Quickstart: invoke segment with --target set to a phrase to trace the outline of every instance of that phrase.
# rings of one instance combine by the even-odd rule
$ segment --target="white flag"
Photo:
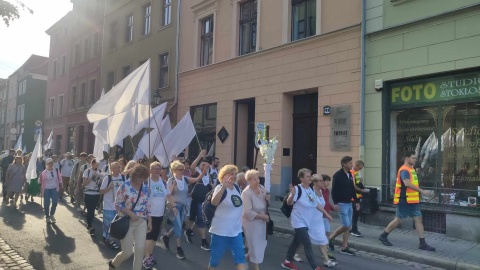
[[[146,128],[150,126],[152,128],[156,128],[156,124],[160,125],[167,106],[166,102],[158,106],[153,109],[150,115],[154,118],[150,117],[146,118],[143,122],[137,124],[134,131],[130,134],[131,137],[135,136],[139,131],[140,133],[141,129]],[[156,123],[154,122],[157,121]]]
[[[20,134],[19,138],[18,139],[14,148],[15,151],[23,149],[22,148],[23,143],[22,140],[23,134]]]
[[[160,122],[160,133],[157,128],[153,128],[149,133],[145,134],[138,144],[138,148],[149,158],[153,156],[156,148],[163,147],[162,140],[166,137],[171,130],[171,125],[169,116],[168,115]],[[167,159],[162,161],[158,160],[164,165],[167,165],[168,163]]]
[[[196,133],[189,111],[185,115],[172,130],[163,140],[165,148],[161,144],[155,151],[155,155],[160,162],[167,164],[163,162],[169,162],[173,156],[177,156],[179,154],[190,144],[191,140],[195,137]]]
[[[26,154],[27,153],[26,146],[26,144],[23,149],[23,150],[22,154]]]
[[[30,183],[30,180],[33,179],[37,178],[37,172],[36,163],[38,158],[41,157],[42,143],[42,134],[40,133],[38,137],[33,151],[27,167],[26,176],[27,182]]]
[[[206,156],[208,157],[212,157],[214,156],[215,148],[215,143],[214,141],[210,148]]]
[[[52,130],[48,138],[47,137],[47,141],[46,143],[43,147],[44,151],[45,150],[51,149],[53,140],[53,130]]]

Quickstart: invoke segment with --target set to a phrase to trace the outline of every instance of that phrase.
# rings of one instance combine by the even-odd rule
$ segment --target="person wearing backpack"
[[[210,254],[209,269],[212,270],[218,267],[221,258],[227,249],[232,250],[234,262],[237,270],[242,270],[246,269],[246,262],[243,245],[242,226],[242,219],[243,203],[239,187],[235,184],[238,168],[234,165],[229,164],[222,167],[220,170],[218,179],[220,183],[215,189],[211,200],[211,204],[216,207],[209,231],[211,235],[211,249]]]
[[[313,255],[312,245],[309,233],[309,228],[312,228],[318,224],[313,223],[316,221],[315,217],[319,215],[318,211],[322,212],[330,221],[332,218],[324,209],[316,198],[315,193],[310,186],[312,182],[311,170],[303,168],[298,171],[298,177],[301,183],[296,186],[290,185],[290,194],[288,195],[287,202],[288,205],[293,205],[290,218],[292,227],[295,232],[293,240],[288,249],[285,260],[280,264],[283,269],[295,270],[299,269],[292,263],[296,251],[300,244],[303,244],[305,254],[312,269],[317,270],[321,269],[321,267],[317,266]]]
[[[175,218],[174,225],[167,235],[163,236],[162,239],[164,243],[166,248],[169,249],[169,239],[173,234],[176,240],[177,252],[176,257],[181,260],[185,258],[183,250],[181,247],[181,238],[183,231],[183,224],[185,217],[185,209],[188,203],[188,184],[195,183],[201,181],[203,176],[208,172],[205,170],[196,178],[188,177],[184,176],[185,166],[178,160],[174,160],[170,166],[174,175],[168,181],[168,187],[175,200],[175,204],[177,211]]]
[[[103,179],[101,187],[99,193],[104,195],[103,204],[103,239],[104,243],[114,250],[118,250],[120,248],[113,238],[110,236],[109,232],[110,226],[117,212],[114,205],[115,195],[122,183],[125,182],[125,177],[119,173],[121,168],[119,163],[114,162],[110,164],[111,168],[111,174],[106,175]]]
[[[92,224],[95,212],[95,209],[98,203],[100,197],[100,193],[99,191],[101,186],[102,178],[102,173],[100,169],[98,169],[98,164],[95,158],[90,162],[90,168],[84,171],[83,177],[84,199],[87,210],[86,218],[87,220],[87,231],[93,236],[95,232],[95,228],[93,228]]]

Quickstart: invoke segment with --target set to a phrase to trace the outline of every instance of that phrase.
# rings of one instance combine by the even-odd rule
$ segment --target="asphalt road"
[[[37,269],[108,269],[107,261],[115,256],[116,252],[103,245],[102,240],[100,219],[96,218],[94,224],[97,230],[95,237],[91,237],[86,231],[84,218],[76,212],[71,204],[60,203],[56,212],[57,225],[46,225],[39,198],[36,198],[36,203],[20,204],[18,211],[4,204],[0,206],[0,217],[2,221],[0,228],[0,233],[5,240]],[[200,239],[194,237],[194,243],[190,244],[184,241],[183,248],[186,256],[186,260],[178,260],[174,254],[175,246],[173,238],[170,242],[172,251],[167,251],[161,242],[157,244],[154,254],[159,264],[155,269],[207,269],[209,258],[209,253],[200,249]],[[339,262],[335,269],[351,269],[360,270],[383,269],[394,270],[417,269],[394,263],[388,260],[377,260],[362,255],[351,257],[334,252]],[[281,269],[280,264],[283,259],[288,246],[291,240],[290,236],[276,233],[269,240],[262,269]],[[218,269],[227,270],[235,269],[232,262],[232,254],[226,253]],[[131,269],[132,259],[128,259],[119,269]],[[318,263],[321,263],[319,248],[315,248],[314,252]],[[306,262],[296,264],[301,269],[310,269]],[[298,251],[304,259],[303,250]]]

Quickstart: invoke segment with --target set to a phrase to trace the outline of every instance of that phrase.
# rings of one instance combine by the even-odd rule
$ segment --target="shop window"
[[[200,150],[198,143],[193,140],[189,148],[189,157],[195,159],[199,152],[203,149],[210,150],[216,139],[216,128],[217,104],[207,104],[209,105],[204,105],[193,107],[191,109],[192,120],[196,130],[197,134],[201,146]]]

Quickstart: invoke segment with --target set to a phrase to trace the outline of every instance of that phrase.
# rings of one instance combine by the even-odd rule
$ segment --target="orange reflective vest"
[[[357,187],[360,182],[359,177],[359,172],[353,171],[355,170],[350,170],[350,173],[353,175],[354,179],[354,183]],[[356,193],[356,195],[357,199],[358,199],[362,198],[362,194],[360,193]]]
[[[398,204],[400,200],[400,198],[402,187],[401,171],[404,170],[408,171],[410,175],[410,180],[413,185],[417,187],[419,187],[418,182],[418,177],[416,173],[415,169],[412,168],[405,165],[402,165],[398,171],[394,195],[394,204]],[[410,204],[418,204],[420,201],[419,192],[409,188],[407,188],[403,185],[404,188],[406,188],[405,194],[407,203]]]

